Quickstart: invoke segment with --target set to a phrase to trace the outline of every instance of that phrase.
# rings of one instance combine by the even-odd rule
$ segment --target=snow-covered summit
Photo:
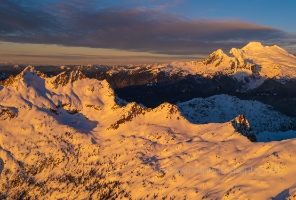
[[[213,57],[214,54],[217,57],[223,57],[229,60],[228,69],[233,69],[238,67],[241,68],[245,65],[253,65],[259,67],[259,75],[263,77],[274,78],[281,78],[285,77],[296,78],[296,57],[276,45],[272,46],[264,46],[259,42],[250,42],[245,46],[241,49],[233,48],[229,51],[229,56],[234,59],[231,59],[220,50],[216,51],[210,55],[208,59]],[[225,70],[221,70],[231,75],[237,73],[238,70],[226,71],[227,67],[227,62],[218,62],[220,63],[215,63],[215,67],[224,65],[226,67]],[[203,64],[210,65],[214,63],[208,62],[203,62]],[[250,75],[253,72],[249,69]],[[212,70],[212,65],[208,67]],[[246,71],[245,69],[242,71]],[[238,63],[235,62],[238,61]]]
[[[262,43],[255,41],[251,41],[253,42],[250,42],[242,48],[243,50],[252,49],[260,49],[265,47],[261,44]]]
[[[227,55],[220,49],[217,50],[213,52],[213,53],[209,55],[209,57],[204,60],[203,63],[205,65],[212,65],[216,67],[218,67],[224,64],[226,65],[230,64],[231,66],[235,61],[235,60],[231,58]]]
[[[166,66],[159,67],[159,71],[165,71],[167,74],[183,72],[184,75],[191,74],[198,74],[209,77],[219,74],[230,76],[246,85],[242,91],[245,91],[259,86],[265,79],[272,78],[282,83],[284,83],[290,79],[296,78],[296,57],[283,49],[276,45],[270,46],[265,46],[258,42],[251,42],[242,48],[232,48],[229,52],[229,54],[224,53],[221,49],[215,51],[202,61],[178,62],[171,63]],[[250,81],[245,83],[245,76]],[[158,66],[154,66],[154,68],[158,68]]]
[[[261,54],[264,50],[266,53],[266,51],[271,53],[272,51],[274,54],[279,53],[290,54],[287,51],[280,47],[276,45],[270,46],[265,46],[259,42],[251,42],[249,43],[242,48],[243,52],[247,53],[248,52],[256,52],[260,53],[261,51]]]
[[[258,42],[251,42],[241,49],[232,49],[230,53],[239,59],[241,57],[245,62],[254,64],[258,67],[259,75],[262,77],[270,78],[274,78],[280,81],[291,78],[296,78],[296,57],[283,49],[276,45],[272,46],[264,46]]]

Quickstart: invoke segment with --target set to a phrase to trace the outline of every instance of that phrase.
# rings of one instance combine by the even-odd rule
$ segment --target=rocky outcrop
[[[9,120],[13,118],[17,117],[17,112],[12,110],[11,108],[4,107],[0,105],[0,120],[7,120],[7,119]]]
[[[133,102],[134,103],[131,103],[126,106],[126,110],[127,110],[121,117],[121,118],[111,125],[108,129],[115,129],[119,128],[120,124],[125,124],[125,122],[132,121],[133,118],[139,115],[143,115],[147,112],[149,112],[153,110],[150,108],[145,108],[141,106],[140,106]]]
[[[76,70],[74,71],[67,71],[63,72],[56,76],[51,79],[50,81],[53,85],[55,89],[59,87],[60,85],[63,86],[67,85],[68,83],[72,83],[78,80],[80,80],[87,77],[81,72],[82,71]]]
[[[233,126],[236,130],[238,132],[245,136],[252,142],[256,142],[257,140],[257,139],[248,121],[243,114],[242,115],[238,115],[236,118],[231,121]]]

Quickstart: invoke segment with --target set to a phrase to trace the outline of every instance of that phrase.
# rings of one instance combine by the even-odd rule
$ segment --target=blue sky
[[[231,0],[218,1],[214,0],[133,0],[115,0],[111,1],[99,0],[80,1],[76,0],[0,0],[0,63],[11,61],[16,63],[37,64],[81,64],[86,63],[109,64],[116,64],[168,62],[175,60],[199,60],[216,49],[220,48],[227,52],[232,47],[240,48],[251,41],[259,41],[266,45],[276,44],[295,54],[296,26],[293,24],[296,18],[296,1],[260,0],[237,1]]]
[[[238,19],[251,22],[260,24],[270,26],[292,32],[296,33],[296,27],[293,19],[296,19],[296,13],[294,9],[296,8],[296,1],[290,0],[285,1],[271,0],[253,0],[243,1],[227,0],[223,1],[203,0],[199,1],[189,0],[183,2],[181,7],[176,9],[176,11],[181,13],[185,10],[184,14],[189,16],[193,18],[199,18],[199,17],[211,19]]]

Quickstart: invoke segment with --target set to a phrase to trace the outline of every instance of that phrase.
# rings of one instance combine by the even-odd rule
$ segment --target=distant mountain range
[[[116,66],[93,65],[71,66],[35,66],[35,69],[44,73],[49,77],[58,75],[63,72],[66,73],[77,70],[82,72],[87,78],[95,78],[99,80],[106,80],[112,87],[118,96],[128,101],[133,101],[143,104],[148,107],[156,107],[165,102],[176,104],[176,103],[190,100],[194,98],[201,98],[209,97],[213,95],[224,94],[235,96],[241,99],[250,100],[257,100],[272,106],[279,111],[291,116],[296,116],[296,81],[295,79],[296,59],[294,55],[288,53],[283,49],[277,46],[264,46],[258,42],[252,42],[241,49],[232,48],[227,56],[222,50],[215,51],[202,61],[178,62],[174,62],[167,64],[120,65]],[[4,80],[11,76],[15,76],[21,72],[26,66],[17,66],[0,66],[0,80]]]

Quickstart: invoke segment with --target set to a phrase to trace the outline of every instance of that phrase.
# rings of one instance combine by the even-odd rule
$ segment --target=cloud
[[[22,58],[26,57],[31,58],[50,58],[68,60],[87,60],[91,59],[102,60],[107,60],[114,59],[118,60],[129,59],[158,59],[167,60],[171,59],[173,58],[169,56],[164,56],[142,55],[133,56],[127,55],[129,56],[109,55],[97,55],[77,54],[68,54],[64,53],[60,54],[34,54],[22,53],[24,54],[19,53],[15,53],[11,54],[7,53],[8,54],[2,54],[2,56],[7,57],[18,57]],[[193,60],[197,58],[196,56],[183,56],[179,58],[188,59],[189,59]],[[205,58],[201,56],[200,59],[201,59]],[[174,58],[176,58],[177,57],[172,57]]]
[[[162,62],[168,63],[174,60],[181,61],[186,61],[190,60],[203,59],[204,55],[196,56],[198,55],[176,55],[172,56],[168,55],[137,55],[131,56],[111,55],[113,54],[107,55],[98,55],[74,54],[61,53],[57,54],[41,54],[15,53],[7,54],[3,53],[1,58],[6,60],[0,60],[0,64],[2,63],[7,64],[9,59],[13,64],[38,65],[50,64],[59,65],[79,64],[88,63],[92,63],[109,65],[128,64],[142,64],[155,63],[159,62],[164,63]]]
[[[81,3],[81,1],[70,0],[62,2],[47,4],[20,4],[12,0],[0,0],[1,17],[0,20],[0,41],[24,43],[47,44],[55,44],[67,46],[101,48],[115,49],[176,55],[188,55],[208,53],[218,48],[229,49],[234,46],[239,47],[243,46],[250,41],[260,41],[266,44],[288,44],[291,38],[296,38],[281,30],[274,28],[252,23],[235,20],[223,20],[225,21],[199,19],[193,20],[187,19],[181,16],[165,12],[160,9],[137,8],[129,9],[117,6],[110,7],[102,2],[99,6],[92,1],[85,3]]]

